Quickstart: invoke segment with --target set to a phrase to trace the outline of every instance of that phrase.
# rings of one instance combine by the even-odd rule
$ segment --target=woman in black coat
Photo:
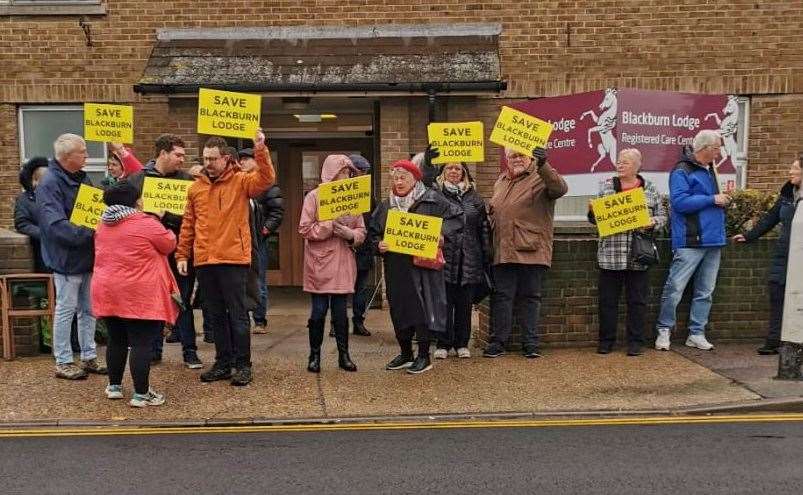
[[[23,166],[19,174],[19,181],[24,190],[16,197],[14,215],[14,225],[17,232],[29,236],[34,256],[34,268],[36,273],[47,273],[51,271],[44,264],[41,254],[39,221],[34,191],[37,185],[47,170],[48,164],[47,158],[41,157],[34,157],[27,161]]]
[[[446,263],[444,269],[447,299],[447,331],[438,335],[437,348],[434,355],[435,359],[445,359],[453,348],[459,358],[470,358],[469,345],[471,327],[471,310],[476,296],[488,291],[486,275],[489,271],[492,258],[490,244],[490,228],[487,216],[485,203],[478,191],[467,167],[460,163],[449,163],[443,166],[434,186],[454,205],[462,212],[461,218],[463,226],[462,235],[448,243],[449,249],[444,252]]]
[[[770,298],[770,315],[769,330],[764,345],[756,351],[762,355],[768,355],[777,354],[780,343],[789,250],[790,244],[791,226],[797,203],[801,196],[801,164],[803,156],[793,163],[789,171],[789,180],[781,189],[779,197],[771,210],[764,215],[750,231],[734,236],[733,240],[737,242],[749,242],[759,238],[781,223],[780,235],[776,243],[771,265],[768,285]]]
[[[410,161],[400,160],[392,165],[392,189],[388,199],[383,200],[372,214],[369,231],[370,239],[376,250],[383,258],[386,288],[392,322],[401,353],[385,367],[389,370],[408,368],[408,373],[421,373],[432,368],[429,352],[431,334],[445,333],[447,324],[447,303],[444,271],[418,267],[413,264],[413,256],[388,251],[388,245],[383,240],[388,211],[394,209],[419,214],[443,218],[441,236],[445,241],[444,250],[448,249],[449,241],[459,236],[461,228],[460,211],[437,191],[427,187],[421,182],[422,176],[420,169]],[[418,343],[418,356],[414,359],[412,345],[414,335]]]

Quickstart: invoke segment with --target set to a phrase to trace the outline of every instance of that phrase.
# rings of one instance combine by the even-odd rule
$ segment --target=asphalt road
[[[688,424],[663,425],[324,431],[161,435],[0,438],[0,493],[151,494],[216,493],[223,494],[426,493],[449,494],[487,493],[654,494],[803,494],[803,422],[768,423]]]

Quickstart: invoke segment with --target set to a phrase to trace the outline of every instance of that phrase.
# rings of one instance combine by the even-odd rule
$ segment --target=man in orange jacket
[[[231,378],[231,385],[247,385],[252,379],[250,352],[250,324],[245,305],[247,275],[251,261],[251,236],[249,222],[249,198],[257,197],[275,182],[275,173],[262,131],[258,129],[254,142],[254,156],[258,165],[255,171],[248,173],[242,171],[224,150],[228,146],[224,139],[217,137],[208,138],[203,150],[203,172],[190,187],[176,254],[177,268],[182,275],[187,273],[189,258],[193,259],[203,300],[205,317],[209,318],[215,334],[216,359],[212,368],[201,375],[201,380],[207,382]]]

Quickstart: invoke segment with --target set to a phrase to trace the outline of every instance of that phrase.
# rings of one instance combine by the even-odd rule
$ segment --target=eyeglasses
[[[223,156],[218,156],[220,157],[202,157],[202,161],[205,163],[208,163],[216,161],[227,157]]]

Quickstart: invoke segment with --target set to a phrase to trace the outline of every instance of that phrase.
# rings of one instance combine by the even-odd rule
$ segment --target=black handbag
[[[632,261],[639,264],[650,266],[659,263],[660,259],[657,247],[654,239],[651,234],[639,231],[634,231],[632,235],[630,256]]]

